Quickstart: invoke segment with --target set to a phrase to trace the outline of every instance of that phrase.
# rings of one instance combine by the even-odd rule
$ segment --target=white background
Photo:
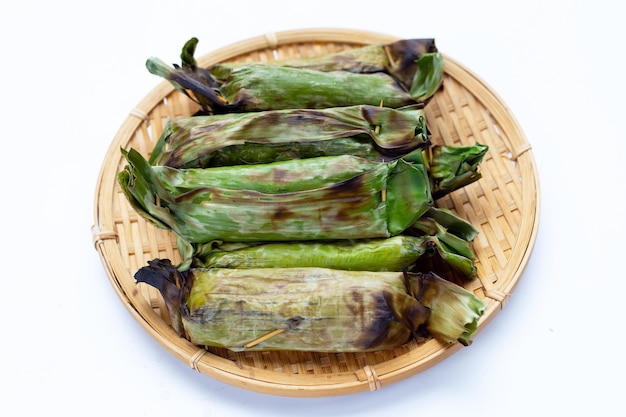
[[[0,389],[0,415],[178,416],[281,416],[482,415],[618,415],[623,409],[623,377],[626,370],[623,348],[626,243],[623,199],[625,192],[624,13],[614,1],[314,1],[124,1],[93,2],[24,0],[0,5],[0,106],[2,255]],[[164,350],[133,320],[114,292],[91,241],[95,187],[105,152],[128,113],[161,81],[147,72],[143,62],[152,55],[177,63],[181,45],[192,36],[199,37],[198,55],[251,37],[284,30],[321,27],[365,30],[405,37],[434,37],[440,50],[465,65],[493,88],[513,112],[531,144],[541,183],[541,222],[534,251],[517,288],[502,312],[476,337],[474,344],[426,371],[377,391],[339,397],[304,399],[261,394],[226,385],[194,371]]]

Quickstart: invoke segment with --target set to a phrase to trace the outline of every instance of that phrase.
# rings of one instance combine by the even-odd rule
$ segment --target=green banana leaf
[[[217,184],[192,190],[177,196],[171,194],[161,182],[153,169],[139,152],[132,149],[121,151],[129,164],[118,175],[118,180],[132,207],[141,215],[159,227],[168,229],[191,243],[204,243],[215,240],[238,242],[310,240],[331,240],[386,237],[398,235],[412,224],[433,205],[428,175],[423,166],[409,163],[401,159],[379,163],[372,169],[331,185],[315,189],[275,194],[264,193],[254,190],[241,190],[224,188]],[[300,161],[302,171],[306,171],[307,158]]]
[[[214,166],[266,163],[275,161],[344,154],[376,159],[396,157],[421,147],[428,146],[430,137],[423,109],[419,106],[412,106],[396,109],[374,106],[358,105],[346,107],[319,109],[296,109],[173,118],[169,121],[157,142],[149,160],[152,165],[165,165],[177,168],[194,168]]]
[[[394,61],[409,62],[398,71],[404,79],[411,78],[411,85],[407,86],[387,72],[362,73],[343,70],[326,71],[288,66],[272,65],[256,62],[230,68],[226,78],[222,70],[215,76],[207,69],[198,67],[193,55],[197,44],[197,38],[192,38],[183,46],[182,64],[171,66],[154,56],[145,61],[149,72],[170,81],[173,86],[199,103],[203,111],[210,114],[296,108],[323,108],[367,104],[376,106],[381,104],[387,107],[400,107],[418,103],[426,103],[443,83],[443,56],[438,52],[412,52],[393,57]]]
[[[483,160],[488,150],[488,146],[477,143],[475,145],[461,146],[432,146],[432,157],[429,165],[429,174],[432,180],[433,195],[435,199],[441,198],[445,195],[472,183],[480,179],[482,175],[478,170],[478,166]]]
[[[388,238],[333,241],[234,243],[223,243],[217,241],[194,245],[188,244],[181,249],[186,242],[178,242],[183,261],[177,269],[199,268],[235,268],[239,269],[268,268],[321,267],[336,269],[363,271],[400,271],[410,268],[418,258],[434,251],[437,243],[431,238],[424,236],[420,237],[401,235]]]
[[[387,44],[378,43],[312,57],[277,60],[263,62],[264,65],[292,67],[326,72],[339,71],[368,74],[375,73],[387,73],[397,80],[408,91],[414,83],[415,75],[418,71],[417,61],[421,55],[438,53],[434,39],[405,39]],[[211,76],[219,82],[223,82],[229,78],[233,70],[249,64],[244,62],[228,62],[213,65],[207,69]],[[181,54],[182,67],[198,69],[194,55],[198,42],[198,38],[192,38],[185,45]],[[437,81],[433,80],[431,84],[436,86]]]
[[[421,164],[427,169],[431,182],[431,187],[434,198],[438,199],[456,190],[466,186],[480,179],[482,175],[479,171],[479,165],[483,160],[488,151],[488,146],[477,143],[473,145],[434,145],[417,149],[406,154],[402,158],[414,164]]]
[[[244,269],[198,268],[180,272],[167,260],[155,259],[135,274],[136,281],[154,286],[163,294],[173,326],[181,337],[185,337],[196,345],[223,347],[234,351],[251,350],[292,350],[326,352],[368,352],[398,347],[424,332],[447,343],[470,344],[486,305],[472,293],[431,273],[373,272],[335,270],[327,268],[276,268]]]
[[[461,273],[467,279],[471,279],[477,277],[477,269],[475,263],[475,254],[471,245],[478,232],[472,225],[449,210],[433,206],[417,220],[409,229],[406,233],[416,233],[421,236],[427,236],[436,242],[435,249],[437,253],[442,261]]]
[[[339,182],[348,180],[356,175],[366,172],[378,166],[379,162],[348,155],[339,155],[332,157],[325,157],[308,158],[306,162],[306,170],[303,170],[303,162],[299,159],[286,160],[277,162],[245,165],[233,165],[202,168],[177,169],[167,166],[155,165],[153,170],[161,183],[171,195],[175,197],[195,189],[218,185],[223,188],[243,190],[247,189],[272,194],[301,191],[325,187]]]

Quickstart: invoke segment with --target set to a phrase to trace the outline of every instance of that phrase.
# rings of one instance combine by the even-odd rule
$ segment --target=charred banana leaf
[[[431,182],[431,188],[434,198],[438,199],[454,191],[472,183],[480,179],[482,175],[479,171],[479,165],[483,160],[488,150],[488,146],[477,143],[474,145],[435,145],[425,148],[414,150],[403,156],[404,159],[415,164],[422,164],[427,168]]]
[[[433,194],[435,199],[441,198],[445,195],[472,183],[480,179],[482,175],[477,168],[482,161],[488,150],[488,146],[477,143],[476,145],[462,146],[433,146],[429,170],[429,174],[432,180]]]
[[[400,67],[395,76],[400,75],[399,79],[386,72],[353,72],[347,69],[327,71],[307,67],[268,65],[259,62],[231,67],[226,70],[222,66],[212,75],[211,70],[198,67],[193,56],[197,42],[194,37],[183,46],[182,66],[170,66],[157,57],[149,58],[146,63],[149,72],[170,81],[176,88],[200,104],[204,112],[211,114],[295,108],[323,108],[366,104],[399,107],[426,102],[443,83],[443,56],[438,52],[421,52],[423,45],[418,42],[405,42],[405,46],[418,44],[417,51],[407,52],[406,48],[395,48],[396,52],[404,51],[405,55],[392,57],[386,62],[381,62],[380,67],[396,65]],[[410,85],[402,84],[410,79]],[[393,47],[386,50],[393,51]]]
[[[371,169],[345,180],[323,187],[299,191],[273,194],[260,192],[253,189],[228,189],[219,185],[197,188],[180,195],[174,195],[162,184],[154,170],[138,151],[121,151],[129,163],[118,175],[118,180],[132,207],[141,215],[159,227],[171,230],[183,239],[191,243],[204,243],[216,240],[241,242],[312,240],[331,240],[390,237],[399,234],[411,225],[433,205],[428,175],[423,165],[415,165],[400,159],[389,162],[381,162]],[[306,171],[307,158],[299,161],[301,171]]]
[[[448,232],[438,224],[429,218],[420,218],[412,228],[416,230],[431,229],[429,232],[435,234],[429,238],[437,242],[435,249],[443,264],[447,264],[456,270],[462,273],[463,277],[471,279],[477,277],[477,269],[475,263],[475,255],[471,246],[471,242],[466,241]]]
[[[430,313],[427,321],[424,327],[430,335],[445,342],[452,343],[458,342],[468,347],[472,342],[472,337],[477,330],[480,317],[485,313],[486,304],[473,293],[462,287],[440,277],[433,272],[417,273],[413,275],[414,279],[410,280],[412,290],[418,299],[421,305],[428,308]]]
[[[169,261],[156,259],[136,272],[135,279],[153,286],[163,294],[174,329],[196,345],[224,347],[234,351],[249,350],[293,350],[327,352],[366,352],[398,347],[419,334],[431,335],[445,342],[469,344],[485,308],[485,304],[472,293],[433,274],[390,272],[358,272],[316,268],[225,269],[191,269],[180,273]]]
[[[344,71],[356,73],[386,73],[394,77],[408,91],[413,84],[418,68],[417,62],[419,57],[425,54],[434,54],[438,52],[434,39],[406,39],[387,44],[373,44],[313,57],[263,62],[264,65],[281,66],[328,72],[335,71]],[[221,63],[211,66],[208,70],[215,79],[222,81],[226,80],[234,69],[247,65],[246,63]],[[185,46],[181,54],[182,65],[188,69],[197,68],[197,64],[194,57],[196,47],[198,42],[197,38],[192,38]]]
[[[410,268],[418,258],[436,250],[437,241],[430,237],[400,236],[381,239],[363,239],[346,241],[294,242],[271,242],[254,244],[210,242],[205,244],[191,245],[181,251],[191,267],[198,268],[234,268],[238,269],[316,267],[358,271],[400,271]],[[178,242],[180,247],[183,242]]]
[[[218,185],[223,188],[244,190],[248,189],[271,194],[302,191],[325,187],[346,180],[375,168],[380,164],[374,161],[349,155],[340,155],[331,157],[308,158],[305,162],[299,159],[260,164],[219,166],[207,168],[199,168],[177,169],[166,166],[155,165],[153,169],[160,182],[174,196],[178,196],[193,190]]]
[[[433,206],[426,212],[422,218],[428,218],[439,225],[440,228],[444,228],[446,232],[455,236],[467,242],[470,242],[474,240],[478,234],[478,230],[468,221],[460,217],[449,209]],[[431,236],[437,233],[436,230],[430,229],[426,232]]]
[[[175,118],[170,120],[158,140],[149,161],[154,165],[165,165],[177,168],[186,168],[265,163],[284,160],[345,154],[364,157],[373,160],[399,156],[430,144],[424,111],[421,106],[413,106],[397,109],[375,106],[360,105],[354,106],[314,110],[308,109],[296,109]]]
[[[412,271],[417,261],[438,254],[441,260],[460,272],[467,278],[476,278],[475,257],[469,242],[447,232],[442,226],[435,223],[431,218],[424,217],[415,222],[421,225],[425,223],[434,228],[433,235],[424,234],[420,236],[402,235],[380,239],[362,239],[346,241],[234,243],[226,242],[211,242],[200,244],[191,244],[179,239],[177,243],[182,261],[177,267],[180,271],[190,268],[237,268],[241,269],[264,268],[322,267],[328,268],[359,271]]]

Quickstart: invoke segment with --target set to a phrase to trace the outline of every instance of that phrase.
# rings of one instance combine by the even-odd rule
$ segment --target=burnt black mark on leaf
[[[364,187],[365,183],[364,176],[362,175],[358,175],[354,177],[347,180],[336,183],[329,187],[329,192],[334,196],[339,197],[348,196],[348,197]]]
[[[374,295],[374,300],[373,313],[370,321],[361,330],[362,335],[357,344],[364,349],[372,349],[386,342],[389,336],[390,328],[391,324],[394,320],[394,316],[388,304],[384,293]],[[360,322],[364,324],[364,309],[365,307],[361,301],[360,307],[357,309],[360,317]],[[358,299],[353,293],[352,297]]]
[[[290,330],[292,330],[296,328],[305,320],[303,317],[299,316],[295,316],[287,320],[287,325]]]
[[[276,183],[281,184],[285,184],[287,177],[288,179],[290,175],[289,171],[282,169],[275,169],[272,171],[273,177],[273,181]]]
[[[292,218],[293,218],[296,214],[284,207],[280,206],[276,208],[276,209],[272,214],[272,221],[280,221]]]

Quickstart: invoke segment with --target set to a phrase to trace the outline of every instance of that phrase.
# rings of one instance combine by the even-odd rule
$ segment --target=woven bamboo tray
[[[408,377],[435,365],[463,347],[459,344],[445,345],[435,340],[414,341],[398,348],[372,353],[242,352],[236,353],[221,349],[202,349],[177,336],[169,326],[167,312],[159,292],[146,285],[136,285],[132,275],[153,258],[167,258],[179,262],[174,236],[147,223],[131,209],[117,183],[116,176],[125,164],[119,149],[132,146],[146,156],[150,153],[166,122],[169,118],[192,115],[197,109],[196,104],[175,90],[168,82],[163,81],[131,111],[118,131],[105,157],[96,188],[93,239],[114,289],[131,314],[153,338],[172,354],[195,370],[217,380],[249,390],[283,396],[312,397],[339,395],[378,389]],[[538,179],[531,148],[517,122],[497,95],[482,81],[456,61],[446,56],[444,87],[426,107],[427,121],[432,132],[432,142],[458,145],[479,142],[489,146],[489,151],[481,165],[482,179],[438,201],[439,205],[453,210],[471,222],[481,232],[474,242],[479,278],[465,286],[486,302],[488,309],[478,325],[481,331],[503,307],[514,289],[526,265],[534,244],[539,220]],[[308,29],[266,34],[224,47],[198,59],[199,64],[205,66],[224,61],[261,61],[309,56],[380,42],[394,42],[398,37],[376,33],[342,29]],[[482,343],[478,333],[474,343]]]

